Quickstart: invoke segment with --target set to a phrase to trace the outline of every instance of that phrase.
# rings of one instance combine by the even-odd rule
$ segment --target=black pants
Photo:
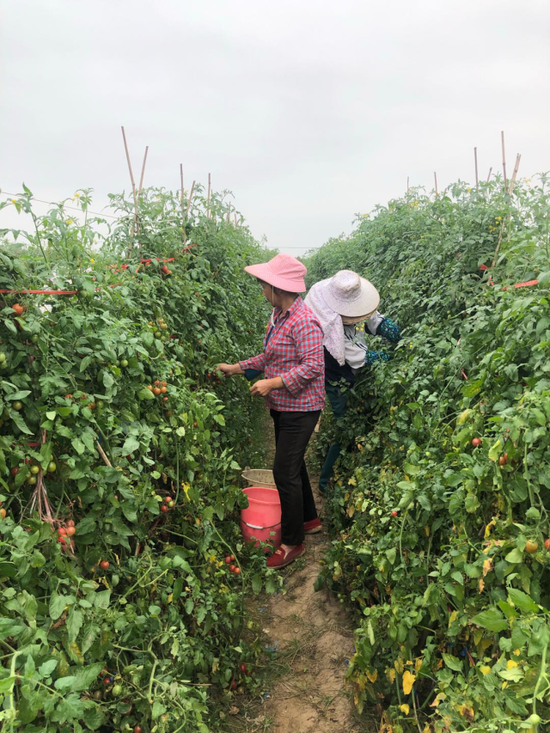
[[[304,540],[303,524],[318,517],[304,458],[308,443],[320,415],[320,411],[306,412],[282,412],[271,410],[275,431],[276,451],[273,469],[274,477],[280,497],[282,512],[282,543],[290,545],[300,545]]]

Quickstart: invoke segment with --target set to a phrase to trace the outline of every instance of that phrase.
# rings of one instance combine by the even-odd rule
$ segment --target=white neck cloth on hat
[[[342,317],[331,308],[326,302],[323,296],[323,291],[326,285],[332,278],[328,278],[313,285],[310,289],[305,299],[305,303],[312,309],[317,316],[323,329],[324,335],[323,344],[329,352],[336,360],[341,367],[345,364],[345,351],[344,328]]]

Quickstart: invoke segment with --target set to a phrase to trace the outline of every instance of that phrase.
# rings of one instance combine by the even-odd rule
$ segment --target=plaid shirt
[[[271,391],[266,400],[267,408],[283,412],[305,412],[321,410],[325,405],[324,373],[323,331],[313,311],[298,297],[284,315],[280,309],[275,310],[274,327],[269,324],[264,343],[264,353],[238,363],[242,370],[253,369],[263,371],[266,379],[281,377],[285,388]]]

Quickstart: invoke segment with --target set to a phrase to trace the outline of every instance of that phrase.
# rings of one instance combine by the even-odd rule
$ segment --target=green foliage
[[[242,608],[245,590],[260,591],[266,577],[262,552],[242,545],[237,518],[245,500],[238,486],[239,466],[253,461],[261,404],[251,399],[244,381],[218,379],[214,367],[221,359],[237,359],[259,348],[266,313],[260,292],[242,268],[262,255],[247,230],[228,224],[220,198],[213,198],[214,217],[207,217],[194,205],[184,234],[180,200],[162,189],[142,192],[137,226],[131,204],[122,197],[112,197],[122,216],[111,230],[104,222],[88,220],[81,227],[69,219],[62,205],[36,221],[35,233],[6,232],[1,250],[0,289],[77,290],[75,295],[4,294],[0,309],[0,499],[7,516],[0,520],[0,688],[2,729],[28,733],[129,730],[139,724],[144,731],[211,731],[216,727],[212,714],[221,698],[228,701],[236,684],[253,687],[255,679],[238,671],[245,659],[252,668],[259,649],[242,641],[242,629],[253,626]],[[229,573],[223,556],[233,553],[247,567],[240,576]],[[32,212],[29,189],[15,201],[19,210]],[[86,191],[76,197],[86,212],[91,202]],[[268,591],[277,588],[275,579],[267,575]]]
[[[338,427],[349,449],[339,463],[329,503],[334,538],[320,579],[357,605],[356,651],[349,672],[358,707],[384,701],[395,731],[542,731],[549,718],[550,674],[547,652],[550,642],[550,552],[543,543],[550,537],[550,402],[549,229],[548,180],[543,176],[537,186],[518,186],[512,196],[503,193],[501,181],[471,189],[459,184],[432,199],[415,191],[362,219],[348,239],[332,240],[307,261],[311,282],[350,267],[372,280],[382,293],[381,311],[400,323],[404,335],[390,362],[363,371],[350,396],[350,408]],[[514,284],[535,279],[539,285],[515,288]],[[330,436],[327,431],[320,444],[324,448]]]

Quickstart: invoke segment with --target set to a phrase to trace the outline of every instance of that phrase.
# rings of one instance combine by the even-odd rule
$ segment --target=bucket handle
[[[246,526],[252,529],[261,529],[259,530],[271,529],[275,527],[280,526],[281,522],[279,522],[276,524],[267,527],[254,525],[250,524],[247,522],[243,520],[241,520]]]

